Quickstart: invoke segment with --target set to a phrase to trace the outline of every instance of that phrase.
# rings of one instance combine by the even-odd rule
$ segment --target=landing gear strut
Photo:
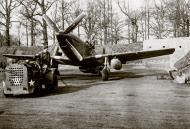
[[[101,75],[103,81],[107,81],[109,77],[110,69],[108,67],[108,59],[109,58],[105,57],[104,68],[100,71]]]
[[[109,77],[109,68],[105,67],[104,67],[102,71],[100,71],[102,78],[103,81],[107,81]]]

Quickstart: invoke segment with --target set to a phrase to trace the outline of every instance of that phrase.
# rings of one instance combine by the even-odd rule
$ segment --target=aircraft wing
[[[68,59],[64,59],[63,57],[59,56],[52,56],[51,58],[57,62],[58,64],[69,65],[76,65]]]
[[[128,61],[132,61],[142,59],[154,57],[166,55],[172,54],[175,50],[174,48],[170,48],[168,49],[163,49],[155,50],[145,51],[129,52],[120,53],[110,54],[102,54],[89,57],[84,58],[84,60],[99,59],[106,57],[108,57],[109,61],[110,60],[113,58],[117,58],[124,64]]]
[[[3,56],[14,59],[25,60],[30,59],[34,59],[35,57],[35,55],[21,55],[7,54],[3,54]]]

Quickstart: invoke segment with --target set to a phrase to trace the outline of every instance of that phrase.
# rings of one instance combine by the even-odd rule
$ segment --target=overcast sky
[[[145,1],[149,1],[147,0],[126,0],[125,1],[127,5],[128,1],[129,1],[129,5],[131,10],[135,10],[141,7],[144,7],[145,5]],[[122,13],[121,13],[119,8],[117,4],[117,2],[118,0],[112,0],[113,2],[113,8],[114,8],[116,12],[122,16]],[[80,7],[84,9],[85,9],[88,1],[94,1],[92,0],[79,0],[80,4]],[[17,32],[18,30],[18,26],[13,26],[11,31],[13,35],[14,34],[15,36],[15,34],[18,35],[15,33],[19,33]],[[153,4],[154,1],[158,2],[161,0],[149,0],[150,5],[154,5]],[[123,0],[120,0],[121,1]]]
[[[145,2],[146,1],[148,1],[148,0],[125,0],[126,3],[128,3],[128,1],[129,1],[130,7],[130,8],[135,10],[136,9],[140,8],[140,7],[144,6]],[[89,1],[94,1],[92,0],[80,0],[80,6],[85,6],[86,4],[84,3],[87,3]],[[154,1],[157,2],[161,1],[159,0],[149,0],[149,5],[150,3],[150,5],[154,3]],[[114,4],[114,6],[119,6],[116,4],[117,0],[112,0]],[[118,0],[121,1],[123,0]]]

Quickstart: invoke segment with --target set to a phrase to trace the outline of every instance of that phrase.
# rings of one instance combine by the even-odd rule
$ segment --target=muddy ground
[[[102,82],[98,76],[89,74],[82,74],[77,68],[67,67],[65,70],[61,71],[61,75],[59,78],[59,87],[58,91],[51,93],[44,93],[44,97],[33,98],[29,96],[19,96],[8,98],[4,97],[1,89],[0,100],[0,128],[4,129],[50,129],[120,129],[131,128],[135,129],[142,128],[151,129],[149,128],[164,129],[174,128],[177,129],[185,129],[190,128],[190,85],[173,84],[172,80],[163,78],[160,75],[165,72],[157,70],[151,70],[144,67],[132,67],[127,66],[121,71],[113,71],[109,81]]]

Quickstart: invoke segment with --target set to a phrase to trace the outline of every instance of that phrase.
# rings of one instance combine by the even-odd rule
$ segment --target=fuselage
[[[81,57],[86,58],[84,57],[94,56],[96,53],[94,49],[90,44],[83,41],[79,38],[74,35],[70,34],[59,34],[61,35],[57,35],[57,39],[59,43],[60,47],[64,53],[69,59],[73,64],[74,65],[88,67],[92,67],[99,66],[103,64],[103,60],[96,60],[96,59],[88,61],[86,60],[80,60],[78,56],[80,55]]]

